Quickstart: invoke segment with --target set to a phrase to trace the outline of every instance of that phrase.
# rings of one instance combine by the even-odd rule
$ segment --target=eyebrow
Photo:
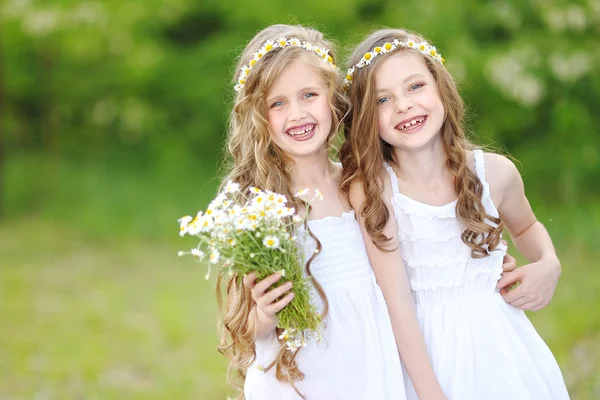
[[[423,74],[419,73],[415,73],[415,74],[410,75],[403,80],[402,83],[406,83],[411,80],[418,77],[419,78],[425,78]],[[377,93],[388,90],[384,88],[385,89],[379,89],[375,92]]]
[[[306,87],[300,90],[300,92],[311,91],[316,91],[322,88],[318,86],[308,86],[310,87]]]
[[[322,89],[321,87],[317,86],[309,86],[301,89],[297,92],[303,93],[301,92],[316,91]],[[277,99],[281,97],[285,97],[286,96],[276,95],[266,99],[267,103],[270,103]]]

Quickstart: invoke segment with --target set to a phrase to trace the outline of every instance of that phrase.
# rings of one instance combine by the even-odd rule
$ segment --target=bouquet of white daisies
[[[293,283],[294,299],[278,313],[278,326],[284,330],[280,337],[286,342],[288,349],[293,350],[305,345],[309,337],[320,338],[320,316],[310,298],[310,282],[304,274],[304,257],[297,245],[296,239],[297,229],[304,220],[296,214],[296,209],[287,207],[287,198],[283,195],[250,187],[247,194],[241,193],[239,184],[229,181],[204,212],[200,211],[195,217],[185,216],[179,219],[181,236],[192,235],[200,239],[199,245],[188,252],[179,251],[179,255],[190,254],[200,260],[207,260],[208,271],[205,279],[209,279],[211,266],[216,266],[231,275],[236,274],[240,280],[245,274],[255,271],[258,281],[277,272]],[[308,194],[308,190],[302,190],[295,195],[301,199]],[[322,199],[322,195],[316,190],[314,199]],[[283,279],[274,285],[284,284]],[[311,202],[306,202],[308,208]]]

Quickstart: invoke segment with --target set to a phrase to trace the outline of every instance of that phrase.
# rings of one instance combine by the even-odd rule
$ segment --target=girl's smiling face
[[[436,140],[441,140],[440,130],[444,121],[444,109],[435,79],[427,67],[422,55],[412,51],[400,51],[386,57],[379,66],[375,76],[376,94],[379,137],[393,147],[408,150],[420,149]]]
[[[325,144],[332,127],[332,114],[328,99],[328,88],[324,79],[318,74],[313,66],[303,58],[307,56],[300,56],[287,66],[276,80],[268,92],[266,99],[266,106],[268,111],[269,133],[276,145],[293,158],[303,157],[312,155],[322,150],[326,155],[327,151]]]

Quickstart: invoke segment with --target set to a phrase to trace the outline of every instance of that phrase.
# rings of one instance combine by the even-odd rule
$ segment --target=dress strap
[[[390,176],[392,186],[393,194],[395,194],[399,193],[398,179],[392,167],[386,162],[384,162],[384,166],[385,168],[388,172]]]
[[[473,152],[475,164],[475,167],[476,173],[482,184],[486,185],[485,170],[483,151],[480,149],[474,149]]]

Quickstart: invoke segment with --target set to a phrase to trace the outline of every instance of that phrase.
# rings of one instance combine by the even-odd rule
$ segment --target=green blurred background
[[[344,45],[356,44],[368,31],[381,26],[404,27],[423,33],[439,48],[460,85],[470,110],[469,123],[477,142],[500,146],[519,160],[528,195],[539,218],[551,232],[563,264],[563,276],[551,305],[529,316],[558,358],[573,399],[600,399],[600,301],[599,236],[600,216],[600,73],[600,0],[531,0],[402,0],[293,1],[286,5],[277,1],[237,2],[229,0],[3,0],[0,11],[0,399],[222,399],[232,395],[224,379],[225,359],[217,353],[215,281],[204,281],[205,267],[175,255],[178,249],[189,249],[195,242],[179,238],[176,219],[206,206],[217,185],[228,109],[233,91],[230,82],[234,60],[254,33],[271,23],[309,23]]]

